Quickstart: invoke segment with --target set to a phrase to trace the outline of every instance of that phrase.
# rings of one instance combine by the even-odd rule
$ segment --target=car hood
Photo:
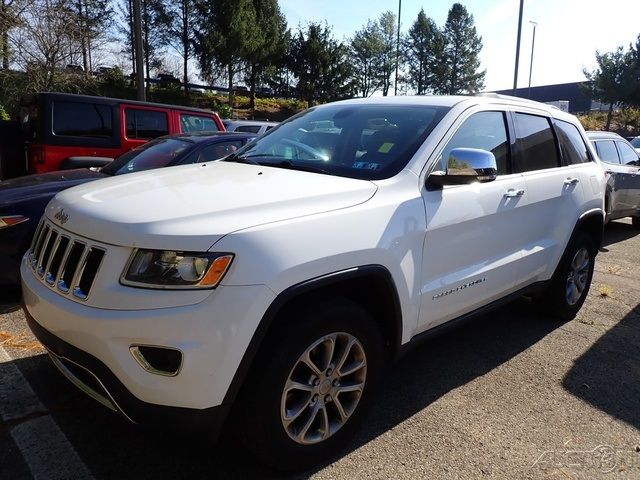
[[[106,175],[99,172],[85,168],[80,169],[66,170],[25,176],[7,180],[0,182],[0,206],[14,205],[24,201],[41,198],[47,196],[51,197],[57,193],[65,189],[90,181],[106,177]]]
[[[61,192],[47,206],[46,215],[55,224],[61,223],[55,216],[62,208],[67,216],[60,215],[65,221],[63,228],[80,235],[115,245],[161,249],[205,251],[226,234],[250,227],[349,207],[366,201],[373,196],[377,188],[372,182],[280,168],[225,162],[210,162],[203,164],[182,166],[109,178]]]

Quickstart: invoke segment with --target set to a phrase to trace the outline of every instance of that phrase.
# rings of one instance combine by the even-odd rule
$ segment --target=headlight
[[[121,278],[121,283],[126,285],[151,288],[168,289],[192,289],[213,288],[217,286],[225,274],[235,255],[228,253],[203,253],[136,249],[133,254]]]

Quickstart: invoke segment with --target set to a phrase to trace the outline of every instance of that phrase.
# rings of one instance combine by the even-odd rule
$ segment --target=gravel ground
[[[364,429],[343,456],[331,463],[291,478],[338,479],[418,478],[577,479],[640,478],[640,234],[625,220],[608,225],[605,245],[597,259],[596,272],[588,299],[577,318],[563,325],[537,312],[534,306],[523,300],[489,314],[415,349],[396,364],[392,365]],[[149,431],[128,424],[73,388],[58,373],[25,328],[21,312],[0,315],[0,342],[50,414],[96,479],[119,478],[276,478],[280,475],[248,460],[238,449],[226,442],[214,446],[200,438],[187,438],[163,431]],[[8,433],[20,420],[0,423],[0,478],[31,478],[28,466]],[[57,466],[52,460],[50,478],[56,478]]]

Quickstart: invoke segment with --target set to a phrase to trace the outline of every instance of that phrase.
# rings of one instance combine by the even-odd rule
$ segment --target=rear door
[[[608,217],[613,218],[617,218],[620,214],[628,209],[625,198],[626,194],[624,168],[620,163],[619,155],[614,140],[603,139],[594,141],[599,157],[604,164],[605,172],[607,179],[607,189],[605,199],[605,209]]]
[[[521,216],[513,226],[514,229],[525,229],[527,236],[523,251],[523,259],[518,274],[517,284],[523,285],[550,278],[564,250],[573,229],[577,222],[584,198],[583,189],[585,181],[580,174],[580,165],[562,165],[559,144],[550,118],[543,113],[532,111],[513,111],[512,115],[516,136],[516,145],[514,163],[514,170],[522,174],[525,184],[525,190],[520,207]]]
[[[630,145],[625,142],[620,141],[616,141],[616,145],[620,156],[624,179],[624,187],[625,191],[624,196],[626,206],[630,209],[637,210],[640,206],[640,178],[638,153]]]

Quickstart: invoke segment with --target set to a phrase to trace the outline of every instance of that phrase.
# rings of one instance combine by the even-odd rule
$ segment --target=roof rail
[[[476,95],[480,97],[491,98],[516,101],[524,103],[529,103],[538,105],[545,105],[546,107],[553,108],[560,110],[557,106],[548,104],[541,102],[529,99],[507,95],[495,93],[496,92],[481,92]]]

